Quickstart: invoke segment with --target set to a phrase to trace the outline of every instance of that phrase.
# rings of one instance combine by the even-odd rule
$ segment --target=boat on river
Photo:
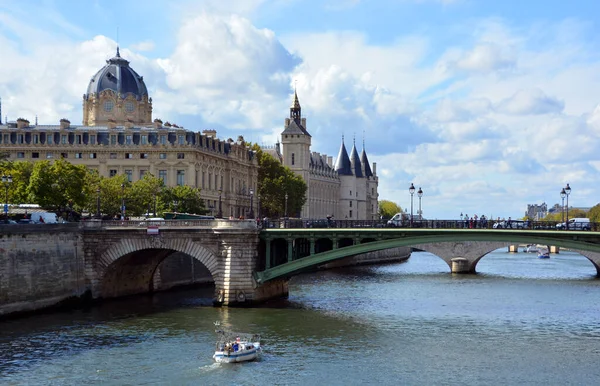
[[[217,337],[216,349],[213,358],[218,363],[237,363],[241,362],[252,361],[258,358],[262,351],[260,343],[260,336],[256,334],[248,334],[238,333],[217,329],[216,331],[218,338]],[[220,324],[216,323],[214,324],[217,326]]]
[[[538,258],[543,259],[551,258],[550,257],[549,250],[546,248],[541,248],[538,253]]]

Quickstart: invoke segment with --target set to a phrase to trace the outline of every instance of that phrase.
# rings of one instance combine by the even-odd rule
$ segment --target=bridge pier
[[[508,246],[508,252],[511,253],[515,253],[519,252],[518,248],[518,244],[512,244]]]
[[[468,273],[472,273],[471,265],[468,259],[463,257],[457,257],[451,259],[451,272],[454,273],[461,274]]]

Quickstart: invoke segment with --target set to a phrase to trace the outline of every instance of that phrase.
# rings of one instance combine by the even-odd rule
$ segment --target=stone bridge
[[[165,221],[160,224],[141,222],[96,222],[58,225],[0,225],[0,315],[50,306],[70,298],[86,297],[91,299],[110,298],[152,292],[158,289],[161,279],[157,269],[164,260],[176,254],[188,256],[202,266],[215,288],[214,301],[216,305],[242,306],[255,304],[288,295],[288,279],[297,273],[352,256],[395,248],[417,247],[435,254],[445,261],[452,272],[461,273],[475,272],[476,263],[487,253],[501,247],[519,243],[547,244],[576,250],[588,258],[600,273],[600,233],[520,230],[416,229],[257,229],[255,221],[202,220],[198,221]]]

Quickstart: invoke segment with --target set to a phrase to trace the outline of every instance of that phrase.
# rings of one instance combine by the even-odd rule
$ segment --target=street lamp
[[[13,182],[12,175],[9,174],[8,176],[6,175],[2,175],[1,180],[5,188],[5,200],[4,207],[5,219],[5,223],[8,223],[8,208],[9,210],[8,203],[8,192],[10,184]]]
[[[562,206],[561,210],[562,218],[562,223],[564,223],[564,215],[565,209],[564,204],[564,200],[566,196],[566,192],[564,188],[563,188],[560,193],[560,196],[562,200]]]
[[[157,202],[158,190],[157,188],[154,192],[154,217],[158,216],[156,215],[157,209]]]
[[[571,192],[571,189],[568,183],[567,182],[566,188],[565,186],[564,190],[566,194],[566,228],[568,231],[569,227],[569,217],[568,213],[569,209],[569,196]]]
[[[250,194],[250,205],[249,218],[253,219],[254,218],[253,203],[254,190],[252,189],[251,188],[249,192]]]
[[[287,214],[287,209],[288,195],[289,194],[285,193],[285,207],[284,216],[286,219],[288,215]]]
[[[124,191],[125,189],[125,185],[123,182],[121,185],[122,194],[121,205],[121,220],[125,220],[125,214],[126,210],[125,201],[125,195]]]
[[[218,211],[217,216],[218,218],[222,218],[222,188],[221,186],[218,190],[219,198]]]
[[[259,193],[257,196],[257,206],[258,218],[261,219],[262,217],[261,218],[261,213],[260,198],[261,198]]]
[[[411,204],[410,221],[410,225],[412,228],[413,224],[413,196],[415,192],[415,188],[412,182],[411,185],[409,188],[409,192],[411,196]]]
[[[420,187],[417,193],[419,200],[419,220],[422,220],[421,200],[423,195],[423,191],[422,191],[421,187]]]
[[[98,187],[96,191],[97,193],[97,211],[96,215],[97,219],[101,219],[100,201],[100,187]]]

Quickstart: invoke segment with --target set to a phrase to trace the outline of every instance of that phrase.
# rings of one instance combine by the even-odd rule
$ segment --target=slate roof
[[[290,119],[290,123],[288,125],[281,134],[301,134],[306,135],[310,137],[310,135],[308,132],[298,120]]]
[[[365,173],[365,177],[373,177],[373,174],[371,170],[368,158],[366,152],[364,148],[364,143],[363,145],[363,149],[360,156],[360,160],[362,165],[363,165]]]
[[[129,65],[130,62],[120,57],[119,48],[117,48],[116,56],[106,61],[108,63],[94,75],[90,81],[87,91],[87,96],[109,89],[125,97],[128,94],[133,94],[139,100],[143,96],[147,96],[148,92],[142,76],[138,75]]]
[[[359,178],[363,177],[362,169],[360,159],[358,155],[358,153],[356,149],[355,143],[354,143],[352,148],[350,157],[351,165],[352,170],[354,175]]]
[[[342,144],[336,161],[335,168],[339,175],[353,175],[352,170],[351,162],[344,144],[342,139]]]

